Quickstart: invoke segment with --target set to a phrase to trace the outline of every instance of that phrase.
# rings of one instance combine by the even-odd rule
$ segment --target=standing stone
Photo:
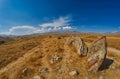
[[[77,53],[81,56],[83,56],[87,55],[87,47],[83,40],[79,37],[72,37],[69,41],[69,45],[72,45],[77,49]]]
[[[90,47],[88,49],[88,55],[87,53],[88,61],[87,59],[88,65],[88,71],[97,72],[100,67],[102,64],[106,56],[106,52],[107,54],[106,49],[107,49],[106,46],[106,37],[105,36],[92,43]]]

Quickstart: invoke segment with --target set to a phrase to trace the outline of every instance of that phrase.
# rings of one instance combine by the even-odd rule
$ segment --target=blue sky
[[[0,0],[0,34],[13,34],[19,35],[33,33],[40,33],[59,30],[75,30],[85,32],[96,32],[100,33],[109,32],[119,31],[120,29],[120,1],[118,0]]]

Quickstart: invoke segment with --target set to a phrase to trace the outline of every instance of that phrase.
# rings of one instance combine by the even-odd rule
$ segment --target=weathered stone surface
[[[44,79],[39,76],[35,76],[29,79]]]
[[[39,72],[44,73],[44,72],[48,72],[48,68],[40,68]]]
[[[88,49],[88,55],[87,53],[88,61],[87,59],[88,65],[88,71],[93,71],[94,72],[98,71],[98,70],[102,64],[106,56],[106,52],[107,54],[106,49],[107,49],[106,46],[106,37],[103,37],[99,39],[91,44],[91,45]]]
[[[42,76],[36,75],[37,76],[33,76],[32,78],[29,79],[46,79]]]
[[[53,55],[50,61],[51,65],[52,64],[62,59],[59,55],[55,54],[56,55]]]
[[[74,47],[77,49],[77,53],[81,56],[87,55],[87,47],[83,40],[79,37],[72,37],[71,39],[70,37],[69,44],[70,45],[76,46]]]
[[[74,46],[76,48],[77,52],[80,56],[85,56],[86,54],[88,58],[87,63],[88,61],[88,71],[92,71],[95,72],[99,69],[105,58],[106,54],[106,48],[107,50],[106,45],[106,37],[103,37],[99,39],[92,43],[90,47],[88,49],[84,42],[80,37],[73,37],[71,38],[70,39],[68,44]]]
[[[72,71],[68,74],[71,76],[78,75],[79,74],[78,71],[74,70],[75,71]]]

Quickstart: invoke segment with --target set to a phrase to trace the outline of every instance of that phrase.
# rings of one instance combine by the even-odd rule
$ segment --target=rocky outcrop
[[[86,45],[84,41],[79,37],[74,37],[70,38],[69,43],[70,46],[74,46],[77,51],[77,53],[81,56],[86,56],[87,55],[88,69],[88,71],[97,72],[104,60],[106,56],[106,48],[107,50],[106,45],[106,38],[104,35],[103,37],[95,41],[88,47]]]

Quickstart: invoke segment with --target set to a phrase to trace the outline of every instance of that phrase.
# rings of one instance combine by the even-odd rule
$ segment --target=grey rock
[[[77,53],[81,56],[83,56],[87,55],[87,50],[88,52],[87,48],[88,49],[86,45],[83,40],[79,37],[74,37],[70,38],[71,39],[67,42],[70,42],[67,44],[72,45],[77,49]]]
[[[76,48],[77,52],[80,56],[86,56],[87,55],[88,69],[88,71],[91,71],[96,73],[101,66],[104,61],[106,57],[107,51],[106,41],[106,37],[104,35],[103,37],[93,42],[90,46],[91,47],[87,47],[83,40],[79,37],[73,37],[69,39],[67,44],[70,46],[74,46]]]
[[[44,73],[44,72],[48,72],[48,68],[41,68],[40,67],[39,72]]]
[[[31,78],[29,79],[43,79],[43,78],[39,76],[35,76]]]
[[[41,76],[35,76],[29,79],[43,79],[39,77]]]
[[[72,71],[68,74],[71,76],[78,75],[79,74],[78,71],[74,70],[75,71]]]
[[[63,58],[56,54],[54,55],[53,55],[50,61],[51,65],[52,64],[62,59]]]

